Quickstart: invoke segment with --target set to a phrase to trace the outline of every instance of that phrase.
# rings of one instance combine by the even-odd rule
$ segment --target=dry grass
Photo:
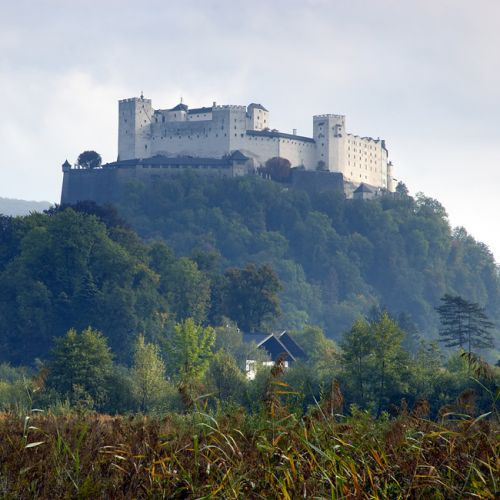
[[[161,420],[142,417],[112,417],[100,415],[78,415],[58,416],[35,414],[27,419],[14,414],[3,414],[0,419],[0,498],[259,498],[494,498],[498,493],[498,426],[486,418],[447,418],[438,424],[406,411],[393,421],[374,421],[367,414],[359,413],[340,422],[321,411],[304,419],[274,411],[275,415],[249,416],[239,409],[215,417],[202,413],[168,416]]]

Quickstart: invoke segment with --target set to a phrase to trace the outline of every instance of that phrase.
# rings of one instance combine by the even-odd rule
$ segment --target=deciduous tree
[[[78,398],[88,396],[99,406],[105,402],[109,388],[108,379],[113,369],[113,358],[105,337],[99,332],[89,327],[79,334],[73,329],[69,330],[65,336],[55,339],[48,366],[48,372],[47,385],[54,388],[62,395],[69,398],[73,402]]]

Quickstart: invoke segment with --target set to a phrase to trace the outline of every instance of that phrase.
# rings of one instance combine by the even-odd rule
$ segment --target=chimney
[[[297,135],[297,129],[294,128],[293,131],[293,135]]]
[[[215,109],[216,105],[216,101],[213,101],[213,106]]]

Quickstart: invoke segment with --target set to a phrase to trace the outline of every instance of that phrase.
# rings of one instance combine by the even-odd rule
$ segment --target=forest
[[[121,487],[119,497],[138,496],[267,495],[291,498],[303,493],[337,497],[382,489],[388,494],[438,491],[447,498],[460,492],[493,498],[498,487],[493,465],[498,458],[498,409],[500,369],[497,365],[500,275],[490,251],[461,229],[451,229],[444,209],[437,201],[419,194],[413,199],[401,185],[397,193],[369,201],[346,200],[335,191],[311,194],[258,178],[212,179],[185,175],[158,183],[146,194],[144,185],[131,185],[116,208],[87,202],[20,217],[0,216],[0,413],[0,440],[10,443],[0,454],[0,491],[26,496],[28,491],[44,496],[44,488],[83,498],[109,494],[110,488]],[[250,335],[286,329],[308,356],[286,367],[282,358],[269,368],[269,358]],[[255,360],[259,367],[254,381],[245,376],[246,360]],[[50,480],[39,466],[45,460],[57,472]],[[253,463],[266,473],[264,483],[246,465]],[[454,447],[462,449],[468,461],[461,463]]]
[[[119,213],[143,239],[163,239],[178,254],[196,258],[197,254],[210,255],[218,268],[241,267],[250,262],[269,265],[276,271],[283,286],[281,300],[283,314],[276,320],[275,327],[296,329],[312,324],[321,326],[330,338],[338,338],[358,317],[367,315],[372,308],[388,310],[394,318],[402,313],[423,338],[436,339],[439,321],[434,309],[443,295],[449,293],[483,305],[492,320],[498,323],[500,316],[500,282],[498,266],[487,246],[474,240],[464,229],[451,227],[444,207],[436,200],[420,194],[412,198],[402,183],[396,196],[383,196],[374,200],[346,200],[343,194],[332,190],[313,193],[292,189],[288,185],[255,177],[216,179],[186,173],[170,180],[158,181],[149,189],[140,184],[130,185],[118,204]]]

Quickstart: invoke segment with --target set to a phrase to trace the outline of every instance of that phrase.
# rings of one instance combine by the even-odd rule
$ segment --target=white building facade
[[[253,103],[248,106],[228,105],[218,105],[214,102],[212,106],[192,109],[182,103],[171,109],[153,109],[151,100],[142,97],[119,100],[119,121],[118,160],[142,159],[157,155],[205,157],[221,158],[237,150],[253,160],[254,167],[262,166],[271,157],[280,157],[288,159],[293,167],[302,167],[308,170],[324,170],[342,173],[345,180],[357,184],[363,183],[393,191],[392,170],[384,140],[346,134],[345,116],[330,114],[313,116],[313,138],[279,132],[270,128],[269,111],[259,104]]]

